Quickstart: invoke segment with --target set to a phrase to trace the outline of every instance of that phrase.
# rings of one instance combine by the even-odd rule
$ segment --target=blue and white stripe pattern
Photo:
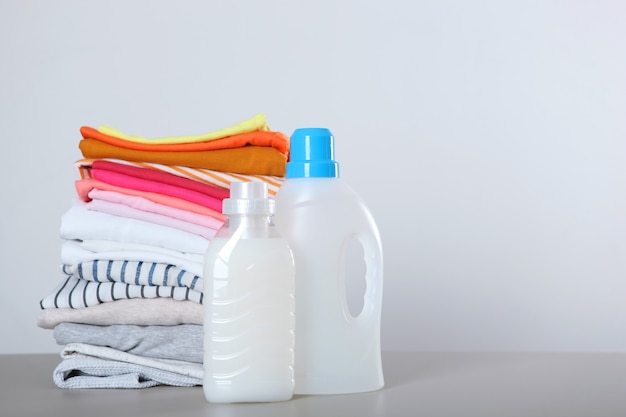
[[[127,284],[119,282],[98,282],[81,279],[74,276],[69,276],[63,281],[39,303],[42,309],[55,308],[83,308],[124,299],[143,298],[156,298],[161,297],[174,299],[179,301],[186,300],[192,301],[202,304],[203,292],[192,290],[188,287],[178,287],[156,286]]]
[[[63,272],[68,275],[66,279],[62,280],[56,288],[40,301],[41,309],[54,308],[82,308],[122,299],[163,297],[178,300],[188,300],[202,304],[203,294],[203,278],[173,265],[161,263],[123,260],[94,260],[71,265],[63,265]]]
[[[63,265],[63,272],[69,275],[73,275],[81,279],[97,282],[118,282],[135,285],[187,287],[200,292],[203,290],[203,279],[200,277],[173,265],[161,263],[123,260],[94,260],[71,265]]]

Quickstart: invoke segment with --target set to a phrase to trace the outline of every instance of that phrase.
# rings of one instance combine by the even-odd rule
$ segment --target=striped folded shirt
[[[58,308],[69,308],[73,309],[84,308],[125,299],[142,298],[171,298],[179,301],[188,300],[202,305],[203,293],[186,287],[155,286],[127,284],[119,282],[97,282],[81,279],[75,276],[68,276],[59,283],[56,288],[40,301],[41,309]]]
[[[192,290],[203,291],[203,278],[170,264],[152,262],[121,260],[94,260],[71,265],[66,264],[61,267],[65,274],[94,282],[118,282],[135,285],[188,287]]]

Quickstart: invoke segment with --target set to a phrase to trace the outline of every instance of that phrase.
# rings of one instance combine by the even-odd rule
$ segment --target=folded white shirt
[[[188,254],[154,246],[110,241],[86,241],[68,240],[63,242],[61,249],[61,262],[66,265],[77,265],[81,263],[97,260],[130,261],[137,261],[161,263],[173,265],[196,275],[201,275],[203,270],[203,255],[195,254]]]
[[[198,235],[169,227],[140,220],[122,217],[86,209],[83,201],[75,200],[71,208],[62,216],[60,232],[62,238],[69,240],[106,240],[153,245],[186,253],[205,254],[208,248],[209,240]]]

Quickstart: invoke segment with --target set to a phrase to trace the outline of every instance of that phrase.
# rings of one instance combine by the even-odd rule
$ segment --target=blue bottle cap
[[[339,165],[334,159],[334,137],[328,128],[300,128],[295,130],[290,139],[290,160],[287,164],[286,169],[286,178],[302,178],[317,177],[330,178],[339,177]]]

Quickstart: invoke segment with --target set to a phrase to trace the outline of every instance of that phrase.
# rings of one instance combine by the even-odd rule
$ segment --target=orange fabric
[[[155,152],[129,149],[116,146],[94,139],[82,139],[79,143],[79,147],[84,157],[97,159],[106,158],[112,158],[138,162],[149,162],[167,165],[177,165],[198,168],[203,168],[218,171],[254,175],[262,175],[285,176],[287,156],[273,147],[248,145],[240,148],[203,151]]]
[[[283,133],[275,131],[257,131],[239,134],[211,141],[190,143],[174,144],[154,144],[133,142],[105,134],[91,127],[84,126],[80,128],[81,135],[85,139],[95,139],[116,146],[134,150],[166,152],[207,151],[212,150],[238,148],[249,145],[274,147],[283,154],[287,154],[289,145],[289,139]]]

